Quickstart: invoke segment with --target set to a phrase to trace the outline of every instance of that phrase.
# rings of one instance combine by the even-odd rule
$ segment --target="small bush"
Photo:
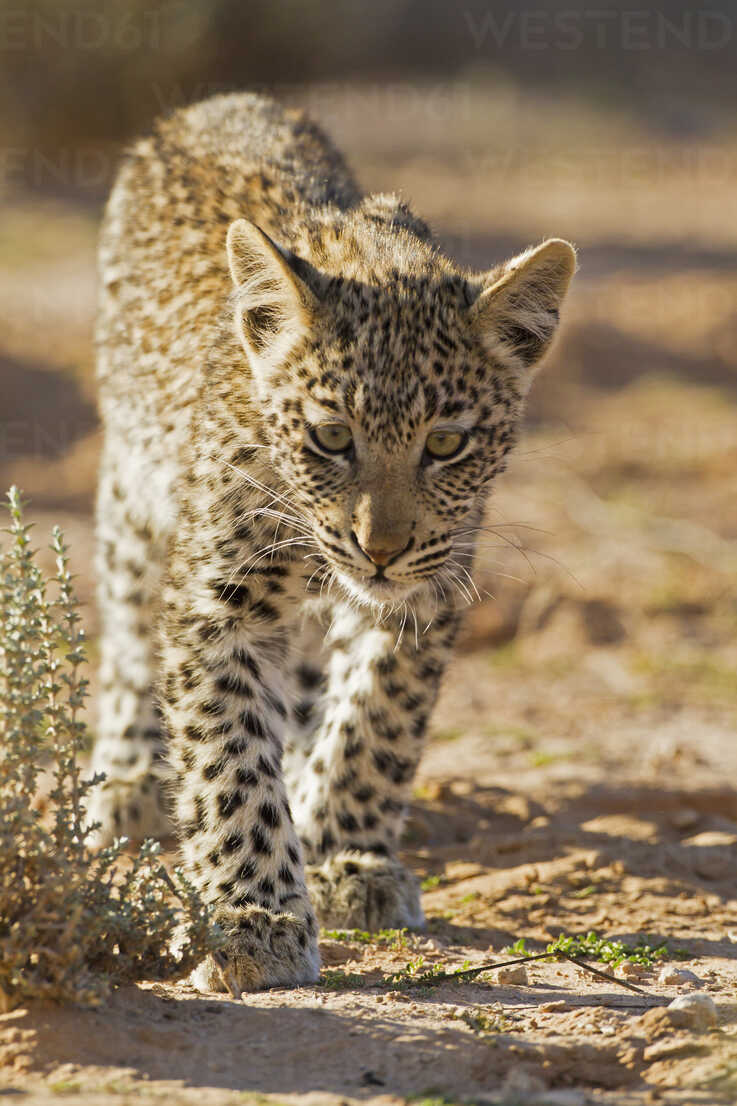
[[[25,999],[42,997],[98,1003],[113,984],[178,978],[188,973],[220,940],[207,909],[179,869],[170,877],[158,859],[158,843],[146,841],[135,858],[127,857],[125,838],[96,853],[90,846],[85,805],[91,789],[103,778],[83,779],[79,759],[87,734],[79,713],[85,699],[87,682],[82,675],[84,640],[62,532],[55,527],[51,544],[56,557],[56,574],[48,580],[36,563],[17,488],[8,493],[10,520],[8,549],[0,548],[0,1004],[7,1010]],[[54,779],[44,814],[39,811],[38,794],[41,771],[48,766]]]

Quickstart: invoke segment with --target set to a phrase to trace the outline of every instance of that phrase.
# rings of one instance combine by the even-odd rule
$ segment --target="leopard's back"
[[[246,93],[222,96],[185,108],[158,122],[151,134],[135,143],[126,155],[107,206],[99,240],[99,303],[96,334],[100,409],[107,433],[106,455],[124,460],[131,482],[158,507],[147,514],[168,514],[169,526],[174,522],[173,507],[166,511],[177,475],[179,453],[187,437],[202,373],[206,371],[208,351],[215,343],[227,346],[233,337],[222,321],[231,290],[225,247],[227,226],[236,218],[247,217],[286,243],[310,214],[325,207],[347,210],[361,198],[344,160],[326,136],[300,112],[286,110],[267,97]]]
[[[319,128],[298,112],[285,110],[270,99],[247,93],[217,97],[177,112],[158,123],[152,134],[136,143],[128,153],[111,194],[101,230],[99,260],[101,291],[97,341],[107,349],[119,343],[138,349],[143,357],[120,372],[112,373],[107,358],[100,358],[99,373],[103,394],[125,395],[130,377],[147,379],[149,386],[172,376],[180,387],[194,371],[195,354],[205,351],[230,291],[225,245],[227,227],[236,218],[247,217],[288,245],[296,229],[315,210],[329,205],[345,211],[362,198],[341,155]],[[148,353],[164,355],[149,361]]]

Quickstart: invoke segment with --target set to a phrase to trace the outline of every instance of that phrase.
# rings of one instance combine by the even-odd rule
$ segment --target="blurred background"
[[[484,269],[546,236],[566,236],[579,248],[580,268],[564,312],[560,338],[536,384],[522,441],[491,502],[476,575],[479,598],[468,610],[460,647],[437,708],[413,796],[402,853],[422,882],[431,933],[460,954],[594,928],[626,939],[652,933],[707,960],[691,964],[725,1000],[720,1030],[693,1046],[653,1046],[648,1079],[699,1102],[729,1083],[723,1102],[736,1102],[734,1040],[737,808],[737,8],[736,0],[521,0],[369,0],[0,0],[0,492],[16,481],[29,499],[35,544],[46,552],[52,524],[65,527],[89,638],[92,726],[94,730],[98,621],[94,603],[93,504],[99,446],[92,339],[97,225],[123,146],[159,114],[220,91],[255,87],[309,110],[343,148],[366,190],[399,191],[433,227],[443,248],[462,263]],[[573,1009],[562,1030],[556,1016],[539,1033],[558,1034],[543,1075],[562,1064],[563,1080],[619,1086],[601,1024],[582,1009]],[[461,1062],[443,1037],[399,1036],[424,1072],[444,1056],[450,1085],[472,1069],[465,1036]],[[345,1087],[358,1087],[353,1049],[344,1049]],[[593,1035],[578,1069],[571,1050],[589,1029]],[[485,1064],[506,1063],[502,1047],[487,1049]],[[643,1055],[640,1021],[631,1055]],[[624,1021],[609,1028],[626,1045]]]
[[[598,763],[606,740],[617,763],[652,749],[694,767],[712,754],[723,770],[735,724],[737,513],[737,203],[737,10],[733,0],[634,6],[626,0],[535,0],[532,6],[470,0],[460,6],[438,0],[276,0],[109,0],[0,0],[0,484],[19,483],[31,501],[40,546],[52,521],[62,521],[70,539],[94,657],[96,628],[90,555],[98,435],[91,336],[95,297],[95,238],[100,215],[123,145],[161,113],[219,91],[256,87],[309,110],[345,150],[366,190],[400,190],[434,227],[443,247],[463,263],[485,268],[547,235],[567,236],[580,250],[580,264],[558,344],[537,384],[523,443],[494,500],[478,578],[483,601],[468,613],[458,680],[438,714],[437,735],[459,728],[508,737],[509,755],[565,765],[591,742],[594,712]]]

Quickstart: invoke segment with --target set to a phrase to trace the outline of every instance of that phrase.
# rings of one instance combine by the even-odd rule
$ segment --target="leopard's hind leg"
[[[154,653],[153,634],[162,573],[163,549],[133,492],[126,487],[126,475],[108,458],[104,458],[100,478],[97,519],[97,567],[101,621],[99,721],[92,761],[93,771],[105,773],[105,781],[92,791],[87,821],[100,823],[93,839],[99,846],[123,835],[135,840],[148,836],[160,837],[172,832],[166,803],[163,761],[165,745],[160,714],[154,695]]]

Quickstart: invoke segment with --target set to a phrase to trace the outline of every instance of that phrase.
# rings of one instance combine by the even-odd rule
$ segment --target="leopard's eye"
[[[426,453],[430,458],[438,460],[447,460],[457,455],[464,447],[469,436],[465,431],[453,430],[437,430],[430,433],[426,440],[425,447]]]
[[[341,423],[324,423],[309,429],[309,433],[317,445],[326,452],[339,454],[348,452],[353,444],[352,434],[348,427]]]

